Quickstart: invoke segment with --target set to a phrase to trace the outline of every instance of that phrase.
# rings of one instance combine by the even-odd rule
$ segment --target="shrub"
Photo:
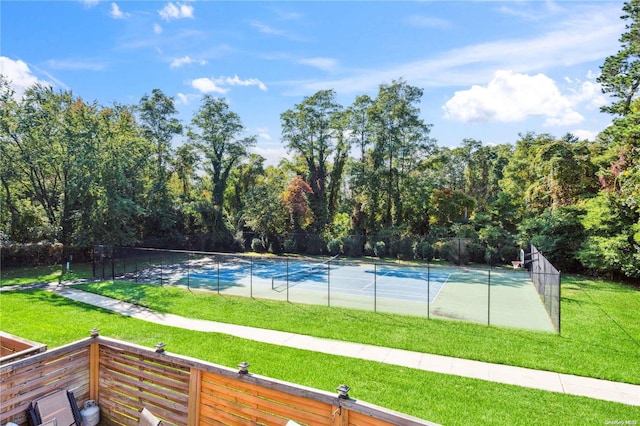
[[[341,248],[341,243],[340,239],[331,239],[327,244],[327,250],[330,255],[333,256],[340,254]]]
[[[5,266],[32,266],[57,264],[62,262],[64,249],[63,245],[59,243],[53,243],[46,241],[38,243],[20,244],[11,244],[2,247],[2,264]]]
[[[265,248],[263,244],[263,241],[259,238],[253,238],[251,244],[251,249],[256,252],[263,252]]]
[[[426,241],[422,241],[420,242],[415,242],[413,245],[413,253],[415,259],[420,259],[430,261],[434,258],[434,250],[433,245]]]
[[[374,246],[374,253],[377,257],[381,258],[385,257],[386,253],[386,244],[382,241],[377,241]]]
[[[469,262],[474,263],[485,263],[485,259],[486,251],[485,246],[477,242],[466,242],[467,262],[463,262],[465,263]]]
[[[295,240],[290,238],[289,238],[284,241],[284,251],[287,253],[296,253],[297,249],[297,245]]]
[[[363,254],[363,238],[356,236],[347,236],[342,239],[343,248],[343,252],[346,256],[351,257],[361,257]]]
[[[375,255],[374,251],[374,247],[372,243],[373,242],[367,241],[365,244],[364,249],[365,255],[371,256]]]
[[[487,247],[485,251],[485,261],[487,264],[492,266],[500,263],[501,261],[500,257],[500,252],[498,248],[490,246],[487,246]]]
[[[401,238],[392,242],[390,246],[390,255],[397,258],[406,260],[411,258],[413,253],[412,248],[412,240],[409,238]]]
[[[308,238],[306,246],[306,251],[308,254],[315,255],[322,254],[325,250],[326,245],[323,239],[318,235],[311,234]]]

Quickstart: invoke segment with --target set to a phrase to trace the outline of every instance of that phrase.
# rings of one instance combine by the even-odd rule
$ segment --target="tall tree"
[[[168,167],[171,156],[171,142],[173,137],[182,133],[182,126],[178,119],[174,117],[177,113],[173,99],[167,96],[160,89],[153,89],[151,96],[146,94],[141,98],[138,107],[142,133],[154,147],[154,154],[155,166],[151,175],[152,179],[149,195],[147,227],[149,234],[162,235],[173,228],[175,220],[172,203],[168,191],[168,182],[169,178]]]
[[[211,228],[215,235],[222,233],[224,238],[228,230],[224,222],[223,212],[224,196],[230,174],[233,168],[239,164],[241,160],[247,156],[249,147],[255,145],[256,141],[255,136],[243,137],[244,127],[238,114],[230,110],[226,100],[205,95],[191,122],[192,126],[187,133],[190,140],[204,156],[206,160],[204,166],[211,179],[213,186],[212,196],[213,212],[213,221]]]
[[[611,105],[603,106],[601,111],[619,115],[625,115],[629,113],[632,102],[636,99],[640,83],[640,0],[632,0],[624,4],[622,19],[626,21],[626,30],[619,39],[621,46],[617,53],[606,58],[604,63],[601,67],[601,73],[597,80],[601,85],[602,91],[611,95],[616,99]]]
[[[310,203],[315,219],[311,229],[317,233],[322,232],[331,220],[331,210],[328,190],[330,177],[329,166],[331,156],[335,154],[339,162],[341,156],[348,151],[345,140],[338,134],[342,128],[335,128],[338,123],[335,116],[343,109],[335,100],[335,92],[331,90],[322,90],[309,97],[305,97],[301,103],[281,114],[282,128],[282,137],[288,149],[303,159],[306,167],[304,178],[311,188]],[[335,181],[341,179],[342,168],[339,177],[337,172],[331,178]]]
[[[389,227],[402,221],[403,212],[401,188],[404,188],[403,180],[407,172],[413,169],[433,148],[434,141],[428,137],[431,128],[419,117],[420,112],[418,105],[424,91],[401,80],[381,85],[377,96],[370,110],[372,125],[374,130],[373,141],[372,163],[377,182],[384,194],[380,201],[385,205],[383,226]]]
[[[199,160],[196,148],[192,144],[186,143],[178,147],[172,160],[174,172],[175,172],[181,184],[182,190],[182,197],[186,200],[190,199],[191,193],[192,182],[195,176],[196,170]]]

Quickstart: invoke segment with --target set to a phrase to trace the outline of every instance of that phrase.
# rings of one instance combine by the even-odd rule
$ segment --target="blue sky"
[[[188,124],[204,93],[226,98],[251,134],[259,135],[255,151],[275,163],[287,153],[280,139],[280,114],[319,90],[335,89],[339,103],[347,107],[360,94],[376,95],[379,85],[400,78],[425,90],[420,109],[425,122],[433,125],[431,134],[440,146],[457,147],[464,138],[475,138],[486,144],[515,143],[519,133],[530,131],[561,136],[568,132],[591,139],[611,122],[611,117],[598,111],[600,106],[609,102],[595,81],[604,58],[617,52],[624,25],[621,1],[284,1],[280,2],[258,1],[5,1],[0,2],[0,72],[11,80],[18,94],[33,82],[42,82],[106,106],[113,102],[136,104],[156,87],[175,99],[180,118]]]

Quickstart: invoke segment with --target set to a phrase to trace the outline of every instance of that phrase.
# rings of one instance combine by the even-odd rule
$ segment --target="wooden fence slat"
[[[223,387],[240,391],[249,394],[253,394],[267,399],[271,399],[276,401],[283,400],[292,405],[297,406],[306,411],[320,413],[326,411],[331,405],[321,401],[316,401],[309,398],[291,394],[280,390],[262,387],[253,383],[246,383],[242,381],[208,374],[203,374],[203,389],[205,384],[209,384],[213,392],[221,392],[218,387]]]
[[[288,419],[270,412],[262,411],[252,406],[248,406],[238,401],[229,400],[218,398],[213,401],[214,407],[241,417],[250,419],[253,423],[274,424],[284,424]]]
[[[107,359],[105,360],[101,360],[100,367],[103,370],[118,373],[124,376],[136,377],[141,380],[148,380],[161,385],[166,388],[173,389],[178,392],[186,392],[188,389],[188,381],[189,377],[188,373],[178,379],[166,377],[158,374],[154,371],[150,371],[144,368],[144,364],[137,367],[132,365],[127,365],[117,360]]]
[[[124,353],[124,351],[117,351],[111,348],[105,347],[102,350],[102,360],[111,359],[123,362],[124,364],[138,368],[144,368],[144,369],[155,373],[164,377],[173,378],[176,380],[182,380],[183,376],[189,374],[190,368],[181,366],[177,364],[172,363],[168,360],[159,359],[146,356],[129,354]]]
[[[217,399],[240,404],[247,407],[251,407],[255,412],[265,412],[281,418],[285,418],[293,420],[304,420],[311,421],[315,423],[324,424],[328,423],[331,415],[331,406],[325,405],[322,410],[314,411],[306,411],[292,405],[285,399],[278,401],[277,400],[265,399],[259,396],[242,393],[227,389],[226,392],[214,395]]]
[[[246,425],[251,426],[256,423],[246,418],[237,416],[233,414],[220,409],[214,406],[203,405],[201,408],[201,423],[220,425],[227,425],[231,426],[242,425]]]
[[[112,384],[119,384],[128,388],[133,392],[145,392],[146,394],[155,395],[172,402],[182,405],[186,405],[188,401],[188,386],[185,386],[181,393],[173,389],[169,389],[159,386],[146,378],[140,377],[135,377],[118,374],[116,374],[112,371],[102,371],[99,377],[100,377],[105,386]]]

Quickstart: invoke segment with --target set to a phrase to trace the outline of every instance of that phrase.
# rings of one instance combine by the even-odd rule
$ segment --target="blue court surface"
[[[205,287],[215,289],[219,286],[226,288],[232,283],[245,286],[250,282],[254,287],[269,285],[273,292],[295,292],[300,291],[339,294],[364,297],[372,297],[389,299],[432,303],[449,278],[449,273],[442,270],[434,270],[434,268],[389,265],[365,264],[338,261],[334,262],[315,263],[299,261],[273,261],[261,260],[211,263],[193,268],[188,277],[197,283],[198,287]]]

